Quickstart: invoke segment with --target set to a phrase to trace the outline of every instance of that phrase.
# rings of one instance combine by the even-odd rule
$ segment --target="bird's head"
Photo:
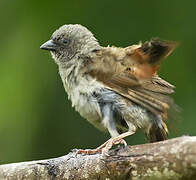
[[[64,25],[62,26],[52,34],[51,38],[40,47],[41,49],[48,50],[50,51],[57,64],[61,65],[73,59],[76,55],[81,54],[87,54],[91,51],[97,48],[99,48],[99,44],[96,39],[93,35],[88,29],[81,25],[76,24],[74,25]]]

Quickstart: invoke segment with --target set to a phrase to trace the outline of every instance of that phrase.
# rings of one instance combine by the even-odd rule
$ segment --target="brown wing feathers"
[[[150,78],[158,71],[161,61],[167,57],[175,48],[177,44],[175,42],[165,41],[161,40],[157,38],[153,38],[150,42],[145,42],[144,44],[140,44],[140,47],[134,46],[127,47],[125,50],[128,56],[130,56],[134,61],[135,59],[134,69],[136,77],[141,78]]]
[[[146,61],[150,64],[154,65],[156,64],[160,64],[160,62],[168,56],[176,47],[177,43],[169,41],[165,41],[161,40],[158,38],[154,38],[149,42],[145,42],[139,49],[145,56],[146,54]]]
[[[166,109],[168,109],[170,105],[170,98],[166,95],[173,92],[174,86],[165,81],[156,75],[156,73],[159,68],[160,62],[170,54],[174,49],[176,45],[174,42],[162,41],[158,39],[153,39],[149,42],[145,42],[142,46],[142,44],[130,46],[126,48],[121,48],[109,47],[97,52],[97,55],[90,66],[89,73],[100,81],[104,83],[109,88],[134,102],[143,106],[153,113],[157,114],[161,114],[166,116]]]

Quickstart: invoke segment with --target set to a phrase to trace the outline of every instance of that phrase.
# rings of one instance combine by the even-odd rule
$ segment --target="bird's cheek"
[[[66,49],[66,51],[64,51],[64,57],[67,58],[69,57],[69,53]]]
[[[68,61],[70,60],[75,56],[76,52],[71,48],[67,48],[65,52],[65,56]]]

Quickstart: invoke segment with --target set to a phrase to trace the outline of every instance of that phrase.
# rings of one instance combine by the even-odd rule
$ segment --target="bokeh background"
[[[72,148],[94,148],[102,143],[109,138],[109,135],[101,132],[96,129],[80,116],[72,107],[63,88],[56,66],[48,52],[38,49],[42,43],[49,39],[53,31],[63,24],[78,23],[84,25],[90,29],[104,46],[113,45],[124,47],[136,43],[140,40],[145,41],[155,37],[177,41],[179,45],[175,52],[164,61],[160,70],[160,76],[177,86],[176,91],[173,97],[182,110],[180,114],[182,118],[171,123],[178,132],[171,131],[170,137],[180,136],[185,134],[196,135],[196,98],[195,94],[196,90],[196,61],[195,57],[196,51],[196,12],[195,14],[196,1],[192,0],[188,1],[170,0],[159,1],[155,0],[145,1],[127,0],[121,1],[107,0],[62,0],[54,1],[44,0],[40,1],[36,0],[0,0],[0,163],[16,162],[29,160],[44,159],[59,156],[69,152]],[[127,140],[129,144],[133,144],[146,143],[144,135],[139,131],[137,134]]]

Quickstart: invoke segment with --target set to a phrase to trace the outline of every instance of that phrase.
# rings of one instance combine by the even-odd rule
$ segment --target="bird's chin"
[[[50,53],[52,57],[52,58],[56,58],[55,52],[54,51],[50,51]]]
[[[62,64],[64,64],[62,60],[61,59],[61,55],[57,53],[54,51],[50,51],[52,57],[57,65],[62,66]]]
[[[58,57],[55,51],[50,51],[52,57],[55,61],[58,65]]]

